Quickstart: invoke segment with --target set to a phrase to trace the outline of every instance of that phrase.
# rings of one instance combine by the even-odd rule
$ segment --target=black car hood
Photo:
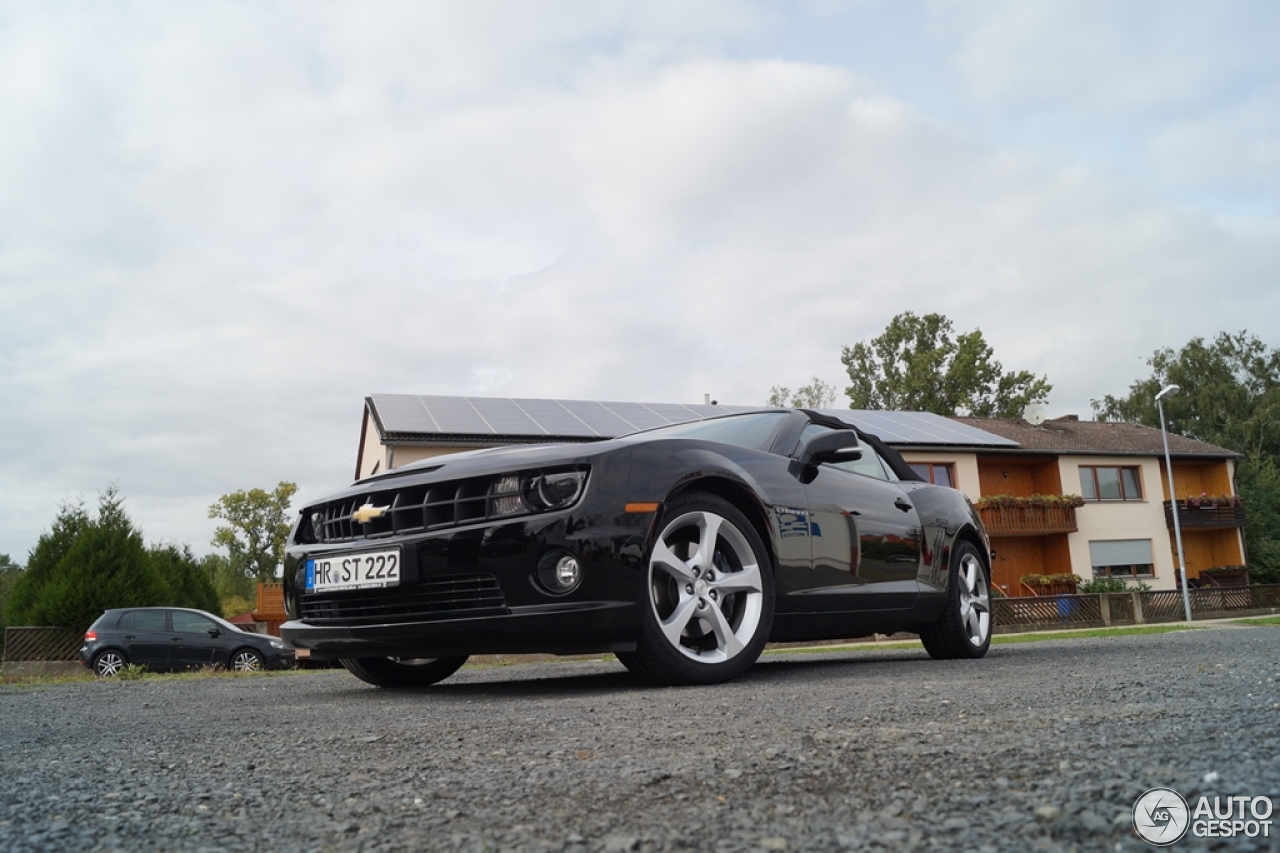
[[[422,460],[353,483],[344,493],[390,487],[403,480],[421,477],[434,480],[476,476],[507,471],[535,468],[553,464],[570,464],[591,459],[606,451],[617,449],[621,443],[615,440],[593,442],[554,443],[506,446],[454,453]]]

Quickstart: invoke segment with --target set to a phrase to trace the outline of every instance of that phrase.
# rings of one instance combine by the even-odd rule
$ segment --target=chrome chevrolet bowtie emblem
[[[361,524],[366,524],[374,519],[382,517],[389,510],[389,506],[373,506],[371,503],[367,503],[352,512],[350,517],[354,521]]]

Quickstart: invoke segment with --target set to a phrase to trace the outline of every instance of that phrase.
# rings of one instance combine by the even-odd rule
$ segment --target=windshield
[[[693,438],[724,443],[752,449],[767,450],[774,432],[782,421],[788,416],[788,412],[762,412],[672,425],[626,436],[623,440],[645,440],[661,437]]]

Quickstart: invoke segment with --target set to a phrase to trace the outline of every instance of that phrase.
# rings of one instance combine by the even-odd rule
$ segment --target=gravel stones
[[[767,656],[738,682],[707,688],[643,688],[614,662],[570,662],[465,669],[435,688],[379,691],[338,670],[201,679],[71,684],[34,689],[0,688],[0,851],[401,850],[605,851],[914,850],[1046,851],[1149,850],[1130,828],[1131,805],[1149,787],[1170,786],[1186,796],[1274,793],[1280,789],[1280,726],[1273,706],[1280,700],[1280,635],[1271,627],[994,646],[985,661],[934,662],[918,650]],[[1259,840],[1188,840],[1178,850],[1272,850]]]

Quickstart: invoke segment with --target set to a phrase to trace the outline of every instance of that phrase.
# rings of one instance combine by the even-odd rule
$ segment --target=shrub
[[[28,570],[16,585],[10,603],[9,624],[64,626],[84,630],[107,608],[165,604],[169,591],[164,579],[148,557],[141,535],[126,515],[115,487],[110,487],[100,498],[97,518],[90,519],[81,507],[63,507],[50,533],[42,536],[32,553]]]

